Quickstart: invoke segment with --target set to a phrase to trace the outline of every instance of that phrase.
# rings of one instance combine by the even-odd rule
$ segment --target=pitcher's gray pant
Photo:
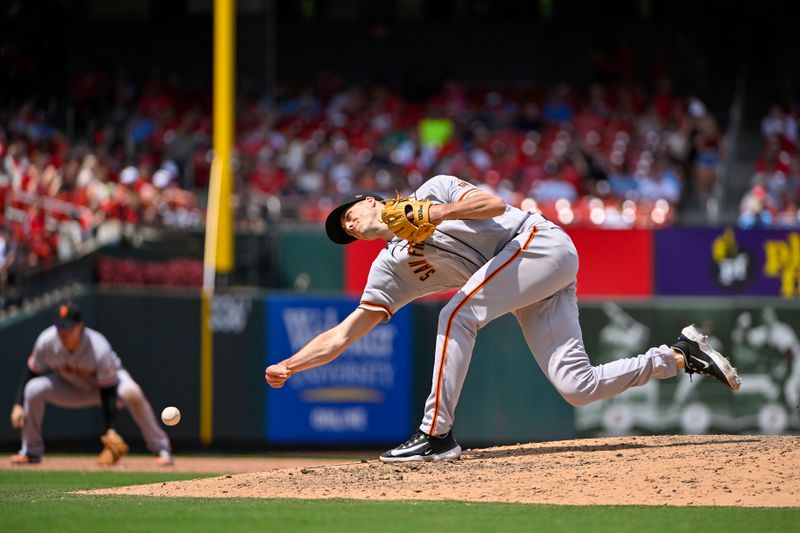
[[[51,374],[31,379],[26,385],[24,392],[24,404],[25,416],[22,432],[22,445],[19,453],[37,456],[44,455],[44,446],[41,430],[47,402],[65,408],[82,408],[101,405],[100,390],[82,390],[56,375]],[[170,442],[166,434],[159,426],[150,404],[139,385],[135,382],[127,371],[123,369],[118,372],[117,397],[124,403],[141,432],[149,450],[154,453],[171,450]]]
[[[439,317],[434,368],[431,392],[426,402],[421,430],[432,435],[445,435],[453,425],[455,410],[467,372],[478,330],[497,317],[510,312],[517,318],[529,347],[541,369],[565,400],[576,407],[616,395],[631,387],[644,384],[653,378],[668,378],[676,375],[677,369],[672,349],[665,345],[652,348],[644,354],[596,366],[591,364],[584,348],[579,321],[575,283],[578,267],[577,253],[571,240],[561,228],[547,221],[526,229],[472,276],[443,309]]]

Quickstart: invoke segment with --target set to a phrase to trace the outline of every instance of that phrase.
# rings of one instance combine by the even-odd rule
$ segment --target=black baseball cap
[[[59,329],[68,329],[73,327],[77,324],[83,322],[82,315],[79,307],[73,301],[69,301],[62,304],[58,307],[55,319],[53,324]]]
[[[325,224],[326,233],[330,240],[337,244],[348,244],[357,240],[346,232],[342,226],[341,221],[341,216],[349,207],[363,200],[367,197],[372,197],[377,201],[384,201],[381,196],[372,192],[358,192],[348,196],[345,202],[334,209],[327,217]]]

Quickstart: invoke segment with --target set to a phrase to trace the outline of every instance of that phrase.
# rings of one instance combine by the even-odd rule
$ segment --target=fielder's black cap
[[[54,322],[55,326],[59,329],[67,329],[71,328],[77,324],[83,322],[82,314],[78,306],[73,301],[69,301],[62,304],[58,307],[56,316]]]
[[[358,239],[346,233],[341,223],[341,216],[349,207],[363,200],[367,197],[372,197],[377,201],[381,201],[384,199],[379,195],[372,192],[357,192],[347,197],[346,201],[334,209],[327,217],[325,224],[326,233],[330,240],[338,244],[348,244]]]

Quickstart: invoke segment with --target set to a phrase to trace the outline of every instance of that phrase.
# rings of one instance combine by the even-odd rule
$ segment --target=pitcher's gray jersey
[[[501,250],[509,241],[515,237],[531,217],[544,221],[540,215],[524,211],[512,206],[506,206],[506,211],[500,216],[483,220],[447,220],[437,226],[434,234],[422,243],[409,246],[408,242],[394,237],[373,262],[361,300],[360,307],[370,310],[386,312],[389,318],[402,306],[419,297],[432,293],[463,286],[474,273]],[[429,200],[436,204],[445,204],[458,202],[481,190],[454,176],[438,175],[425,182],[413,195],[420,200]]]
[[[575,284],[578,268],[578,254],[565,230],[540,215],[507,206],[504,213],[491,219],[446,221],[438,225],[433,235],[420,244],[411,246],[399,239],[392,239],[374,261],[359,306],[363,309],[385,313],[388,320],[399,308],[418,297],[446,289],[459,288],[441,311],[438,322],[432,383],[420,430],[429,435],[444,435],[450,432],[478,330],[496,318],[510,312],[516,318],[534,357],[548,378],[567,401],[576,406],[607,398],[652,379],[674,376],[677,370],[673,349],[664,345],[656,347],[641,355],[593,367],[584,349],[579,321]],[[475,186],[451,176],[437,176],[424,183],[416,192],[415,197],[441,204],[456,203],[480,191]]]
[[[68,352],[59,338],[55,326],[51,326],[43,331],[38,338],[31,354],[28,359],[28,368],[38,374],[44,374],[51,371],[69,383],[82,390],[89,390],[110,387],[118,383],[118,371],[122,368],[120,360],[104,335],[85,326],[79,347],[72,353]]]

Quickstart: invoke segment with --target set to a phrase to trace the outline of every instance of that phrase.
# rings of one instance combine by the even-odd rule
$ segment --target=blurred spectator
[[[751,179],[750,188],[741,199],[738,225],[743,228],[758,227],[777,227],[796,228],[800,227],[800,214],[798,196],[800,192],[800,162],[797,151],[797,121],[794,116],[785,112],[781,106],[772,105],[760,124],[763,137],[763,147],[755,165],[755,171]]]
[[[551,160],[545,164],[547,175],[544,179],[539,180],[535,182],[532,192],[538,202],[554,202],[560,199],[565,199],[571,202],[575,201],[579,195],[575,183],[566,178],[565,172],[558,168],[556,162]]]
[[[706,114],[703,106],[702,111],[698,108],[694,113],[698,115],[697,122],[697,131],[694,142],[696,152],[695,163],[695,171],[697,191],[697,195],[702,207],[706,204],[718,179],[718,174],[724,150],[724,141],[715,121],[711,116]]]
[[[0,226],[0,310],[6,306],[9,283],[13,281],[14,269],[17,259],[17,244],[10,233],[4,228]]]
[[[798,129],[796,120],[792,116],[788,114],[778,105],[773,105],[770,109],[769,113],[762,119],[761,126],[762,134],[766,139],[775,137],[784,144],[784,147],[796,147],[798,136]]]
[[[775,207],[772,203],[764,187],[760,185],[755,185],[744,197],[741,202],[740,209],[740,214],[737,222],[739,227],[745,229],[772,227],[774,219],[773,214]]]
[[[573,109],[567,100],[569,89],[567,85],[562,83],[553,88],[545,105],[542,112],[543,117],[549,124],[558,125],[565,122],[570,122],[573,117]]]
[[[3,160],[3,173],[10,177],[12,189],[17,190],[22,189],[23,177],[27,171],[30,163],[25,153],[23,143],[19,142],[12,142],[9,146],[6,155]]]
[[[682,187],[681,179],[677,171],[668,163],[668,159],[664,156],[659,156],[656,162],[650,167],[645,166],[640,173],[637,173],[638,189],[640,199],[654,201],[660,199],[664,199],[673,204],[677,204],[681,197]]]

